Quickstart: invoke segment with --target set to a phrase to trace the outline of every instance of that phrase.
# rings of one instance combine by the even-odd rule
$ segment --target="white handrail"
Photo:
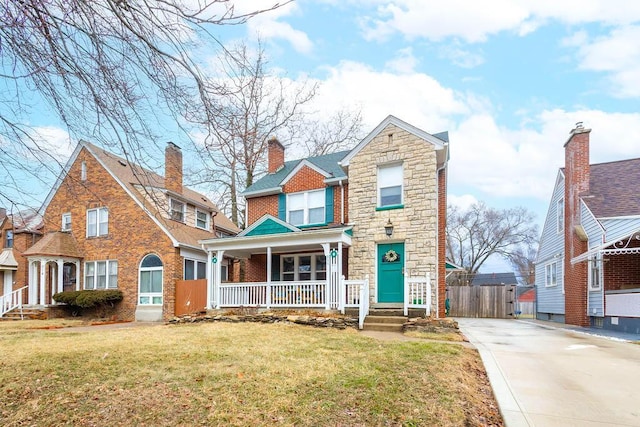
[[[369,311],[369,285],[368,274],[360,288],[359,315],[359,329],[363,329],[365,317],[366,317]]]
[[[14,291],[7,295],[0,296],[0,317],[2,317],[8,312],[13,310],[17,308],[22,308],[22,294],[24,289],[27,289],[27,286],[26,286]]]
[[[430,273],[427,273],[426,277],[417,277],[405,278],[404,285],[404,315],[407,316],[409,308],[418,308],[425,309],[425,316],[427,317],[431,314],[432,294]]]

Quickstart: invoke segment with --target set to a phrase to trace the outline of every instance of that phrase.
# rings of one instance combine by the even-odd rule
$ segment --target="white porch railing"
[[[22,308],[23,294],[23,290],[27,289],[26,286],[14,291],[7,295],[0,296],[0,317],[2,317],[8,312],[16,308]]]
[[[369,311],[369,285],[368,276],[363,280],[345,280],[343,275],[342,280],[343,285],[342,287],[345,291],[346,298],[344,306],[347,307],[359,307],[359,329],[363,329],[364,320]]]
[[[404,286],[405,297],[404,298],[404,315],[407,316],[409,308],[425,309],[425,315],[430,316],[432,295],[431,290],[431,282],[430,273],[427,273],[426,277],[410,277],[405,279]]]
[[[274,307],[326,307],[326,281],[305,281],[303,282],[273,282],[269,284],[265,282],[259,283],[254,282],[244,283],[224,283],[220,285],[220,296],[219,307],[231,307],[248,306],[269,308]]]

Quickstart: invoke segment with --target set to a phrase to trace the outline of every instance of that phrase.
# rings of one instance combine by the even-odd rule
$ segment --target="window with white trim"
[[[118,262],[115,260],[106,260],[104,261],[91,261],[85,262],[85,266],[84,289],[90,290],[95,289],[114,289],[118,287]]]
[[[200,209],[196,209],[195,222],[195,226],[202,229],[209,230],[210,228],[210,216],[208,212],[199,210]]]
[[[91,209],[87,210],[87,237],[92,237],[103,236],[108,234],[108,209],[104,207],[102,208]]]
[[[322,254],[301,254],[297,255],[283,255],[280,257],[281,263],[280,269],[281,273],[281,281],[299,281],[322,280],[326,280],[326,257]]]
[[[183,273],[184,280],[191,280],[206,279],[206,262],[190,259],[185,259],[184,262],[184,275]]]
[[[86,181],[87,177],[87,169],[86,162],[83,161],[81,164],[81,178],[80,176],[81,181]]]
[[[185,210],[186,206],[185,203],[175,199],[170,199],[170,210],[169,214],[171,219],[181,222],[184,222],[185,216]]]
[[[588,263],[589,265],[589,273],[588,277],[589,289],[591,291],[597,291],[601,290],[602,284],[602,255],[599,253],[589,259]]]
[[[298,225],[321,224],[325,223],[325,189],[289,194],[287,196],[287,221],[293,225]]]
[[[14,234],[12,230],[7,230],[5,236],[5,248],[13,248],[14,242]]]
[[[548,287],[557,286],[558,282],[558,276],[560,269],[560,263],[557,261],[555,261],[550,263],[545,266],[545,286]]]
[[[71,213],[63,213],[62,216],[61,227],[61,231],[71,231],[71,219],[72,221]]]
[[[557,203],[557,207],[556,211],[557,215],[557,232],[559,233],[563,232],[564,228],[564,198],[561,198]]]
[[[157,255],[153,254],[148,254],[142,261],[140,265],[139,276],[139,288],[138,305],[163,305],[163,263]]]
[[[403,169],[402,164],[391,165],[379,166],[377,175],[378,193],[378,207],[399,206],[403,204]]]

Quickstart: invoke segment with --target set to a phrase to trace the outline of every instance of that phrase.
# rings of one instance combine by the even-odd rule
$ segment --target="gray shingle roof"
[[[517,285],[517,280],[513,272],[507,272],[505,273],[479,273],[475,275],[471,283],[471,286],[494,285]]]
[[[306,160],[314,165],[330,174],[330,179],[335,178],[347,178],[346,174],[338,162],[344,158],[350,151],[342,151],[334,153],[302,159],[293,160],[285,162],[283,167],[274,173],[267,174],[245,190],[244,194],[253,193],[275,188],[281,185],[282,180],[304,160]]]
[[[640,215],[640,158],[590,165],[590,189],[589,194],[582,194],[582,198],[596,218],[603,218],[636,215]]]

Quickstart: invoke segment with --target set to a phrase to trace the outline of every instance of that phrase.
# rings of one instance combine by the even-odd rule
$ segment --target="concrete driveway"
[[[532,321],[492,319],[458,319],[460,329],[479,350],[507,427],[531,426],[640,426],[640,345],[585,334]]]

